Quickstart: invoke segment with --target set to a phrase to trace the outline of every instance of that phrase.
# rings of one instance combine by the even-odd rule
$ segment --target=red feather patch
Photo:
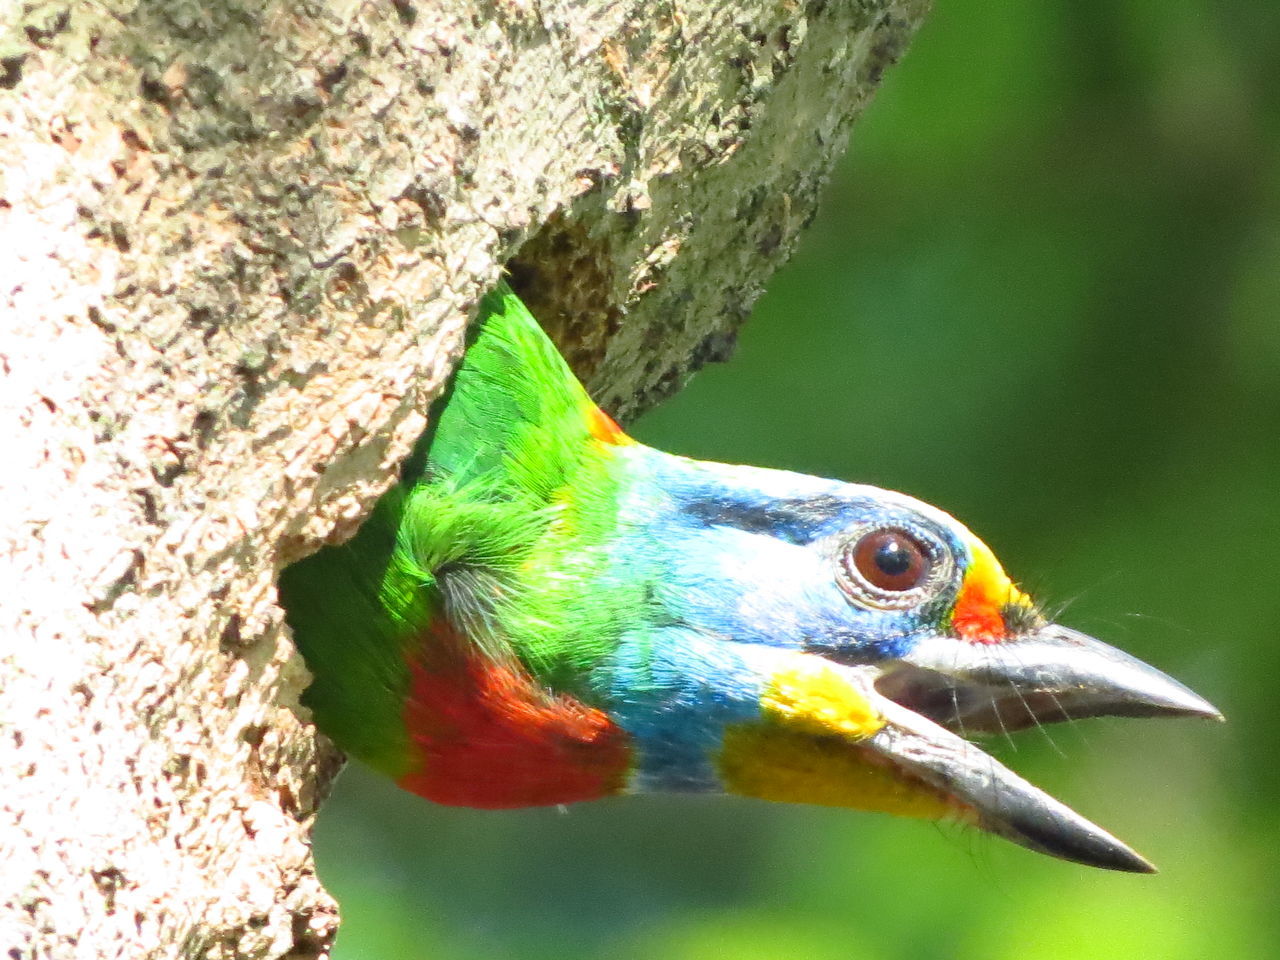
[[[626,735],[606,714],[566,695],[552,695],[517,664],[492,661],[471,649],[446,664],[411,662],[411,688],[403,718],[419,756],[418,768],[398,780],[402,787],[441,804],[493,809],[562,804],[596,799],[619,792],[624,787],[631,756]],[[437,628],[428,642],[438,652],[441,639]],[[467,646],[454,640],[453,649]]]

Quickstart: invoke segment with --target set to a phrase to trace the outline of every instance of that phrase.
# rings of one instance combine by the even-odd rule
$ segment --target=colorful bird
[[[1089,715],[1221,717],[1209,703],[1156,669],[1044,617],[979,539],[944,512],[902,494],[788,472],[689,460],[637,444],[595,405],[522,303],[505,285],[483,299],[465,356],[402,476],[354,538],[285,569],[278,585],[289,625],[314,679],[303,700],[319,728],[345,750],[429,800],[486,809],[563,804],[640,791],[716,792],[963,821],[1041,852],[1101,867],[1150,872],[1152,865],[1121,842],[1005,768],[965,738]]]

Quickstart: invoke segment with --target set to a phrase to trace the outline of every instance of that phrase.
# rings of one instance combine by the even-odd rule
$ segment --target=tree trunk
[[[325,541],[348,535],[393,477],[450,370],[473,305],[504,265],[600,401],[623,418],[678,387],[694,367],[727,354],[736,327],[806,221],[855,115],[922,15],[926,0],[592,0],[443,0],[430,4],[341,0],[57,0],[10,5],[0,26],[0,504],[0,943],[11,957],[321,957],[329,951],[337,912],[314,875],[307,831],[340,760],[294,709],[306,678],[273,602],[275,572]]]

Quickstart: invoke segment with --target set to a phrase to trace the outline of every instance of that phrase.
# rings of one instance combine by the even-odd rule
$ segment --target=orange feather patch
[[[952,612],[951,621],[952,630],[965,639],[977,643],[996,643],[1007,639],[1011,632],[1004,612],[1011,606],[1024,607],[1030,610],[1034,609],[1031,600],[1013,584],[991,552],[985,545],[975,539],[970,542],[971,561]]]
[[[596,406],[592,405],[587,413],[587,422],[588,430],[593,437],[601,442],[616,445],[626,445],[636,442],[626,434],[610,416]]]

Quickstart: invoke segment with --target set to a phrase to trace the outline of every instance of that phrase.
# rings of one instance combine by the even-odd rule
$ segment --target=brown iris
[[[859,575],[874,588],[893,593],[909,591],[919,586],[924,582],[929,571],[928,553],[918,540],[903,530],[890,528],[873,530],[864,535],[853,547],[851,559]]]

